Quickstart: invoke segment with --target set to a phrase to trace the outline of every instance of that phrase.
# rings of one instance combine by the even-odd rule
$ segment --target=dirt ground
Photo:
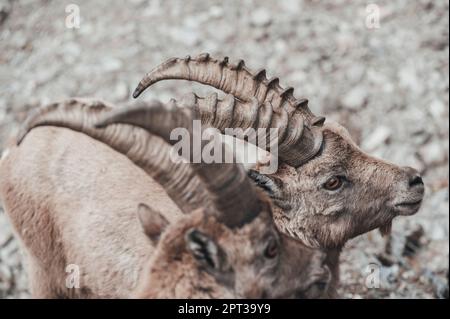
[[[444,296],[447,285],[449,242],[449,123],[449,5],[447,0],[395,1],[271,1],[267,0],[221,1],[180,0],[162,1],[63,1],[0,0],[0,150],[4,147],[9,136],[15,132],[29,110],[41,104],[72,96],[95,97],[119,104],[131,99],[131,91],[146,72],[170,56],[182,57],[206,52],[236,60],[242,57],[253,70],[266,66],[269,76],[279,76],[283,85],[296,87],[296,97],[308,97],[312,111],[345,124],[364,150],[397,164],[413,166],[423,173],[426,186],[426,198],[419,213],[411,217],[399,218],[394,221],[390,256],[384,256],[385,243],[377,231],[355,238],[343,249],[340,294],[345,298],[435,298]],[[17,244],[5,215],[0,208],[0,298],[29,298],[26,278]],[[164,101],[195,89],[199,94],[212,91],[199,85],[168,81],[156,85],[143,95],[144,100],[156,97]],[[76,4],[80,10],[80,28],[67,28],[65,8],[70,3]],[[371,17],[378,8],[380,13],[378,24]],[[372,274],[380,280],[371,282]]]

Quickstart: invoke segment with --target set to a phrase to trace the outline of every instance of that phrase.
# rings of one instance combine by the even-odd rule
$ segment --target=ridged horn
[[[206,53],[193,58],[172,58],[164,62],[145,75],[136,88],[132,96],[137,97],[148,87],[162,80],[175,79],[179,79],[193,81],[212,86],[234,96],[238,99],[244,102],[249,102],[254,96],[260,104],[270,100],[275,108],[285,107],[289,115],[295,112],[300,112],[310,126],[310,122],[315,116],[309,109],[306,103],[302,103],[300,108],[298,108],[299,103],[293,94],[293,88],[284,89],[280,86],[277,78],[268,80],[264,69],[254,73],[247,68],[242,60],[235,64],[230,64],[227,59],[215,59]]]
[[[186,128],[192,137],[192,121],[195,117],[195,110],[176,108],[172,105],[164,105],[156,101],[145,104],[140,104],[120,110],[116,110],[111,106],[100,101],[72,99],[64,102],[52,104],[37,110],[26,122],[18,137],[19,144],[30,130],[36,127],[46,125],[68,128],[83,133],[108,145],[126,156],[164,187],[167,193],[186,214],[198,208],[203,208],[229,227],[239,227],[250,221],[257,216],[260,210],[260,204],[254,188],[248,179],[245,172],[240,164],[215,164],[193,163],[189,164],[181,161],[173,161],[173,155],[171,144],[176,143],[170,139],[170,133],[173,128],[182,127]],[[124,123],[132,125],[124,125],[115,123]],[[223,152],[227,151],[223,144]]]
[[[189,97],[190,102],[195,101],[195,107],[199,109],[203,124],[215,127],[224,132],[225,128],[273,128],[278,128],[278,140],[280,159],[288,164],[296,167],[300,166],[316,155],[320,149],[323,139],[321,130],[313,128],[323,126],[325,118],[313,115],[308,107],[308,99],[295,99],[293,87],[285,89],[280,86],[278,77],[267,79],[265,68],[253,73],[247,68],[242,60],[235,64],[230,64],[227,58],[222,60],[213,58],[208,54],[202,54],[195,58],[183,59],[173,58],[163,63],[147,74],[140,82],[133,95],[135,97],[139,96],[146,88],[159,81],[169,79],[184,79],[210,85],[229,94],[224,100],[218,100],[216,93],[204,99],[194,95]],[[302,117],[304,123],[299,123],[298,114]],[[304,137],[302,134],[304,130],[308,130]],[[287,145],[295,148],[288,149]],[[272,144],[266,143],[267,147]]]
[[[18,135],[17,141],[19,145],[31,129],[41,126],[54,126],[68,128],[85,134],[108,145],[115,150],[125,155],[133,162],[160,183],[170,196],[183,212],[188,213],[199,208],[213,205],[211,198],[192,168],[188,165],[181,163],[175,163],[170,160],[168,151],[170,147],[159,138],[140,128],[128,125],[115,125],[102,129],[95,128],[95,124],[102,120],[106,114],[112,111],[114,107],[101,101],[93,100],[71,99],[59,103],[55,103],[39,108],[27,119]],[[151,102],[150,105],[159,105],[159,102]]]
[[[194,105],[195,110],[199,113],[203,125],[213,127],[219,129],[223,134],[227,134],[227,128],[241,128],[244,134],[236,137],[245,139],[268,151],[272,151],[273,144],[267,142],[276,136],[268,136],[270,132],[269,128],[277,128],[278,132],[277,136],[278,140],[278,153],[281,160],[289,165],[296,167],[300,166],[305,163],[316,155],[320,149],[323,140],[322,133],[319,127],[310,127],[304,124],[305,120],[299,113],[290,114],[283,108],[275,109],[271,102],[267,101],[261,106],[254,97],[250,102],[243,102],[235,98],[230,94],[226,96],[223,100],[219,99],[215,93],[203,98],[191,93],[183,97],[177,104],[183,107]],[[266,129],[264,134],[258,134],[259,138],[255,139],[249,138],[248,128],[258,129]],[[265,139],[264,144],[262,144],[261,138]]]
[[[218,219],[229,227],[239,227],[255,218],[259,213],[261,208],[255,188],[248,178],[243,166],[237,163],[212,163],[208,164],[202,162],[198,163],[190,163],[196,173],[200,178],[209,192],[216,209]],[[127,124],[140,127],[151,133],[161,137],[167,144],[172,144],[175,142],[169,138],[173,129],[182,127],[187,129],[191,137],[194,136],[192,121],[197,117],[193,108],[170,108],[161,104],[159,105],[139,106],[135,108],[126,108],[116,110],[105,116],[97,125],[101,127],[112,124]],[[222,150],[222,161],[226,158],[225,152],[229,152],[223,143],[221,144]],[[202,148],[198,151],[202,151],[204,146],[210,141],[202,140]],[[191,148],[191,152],[196,151],[192,147],[193,143],[190,143]]]

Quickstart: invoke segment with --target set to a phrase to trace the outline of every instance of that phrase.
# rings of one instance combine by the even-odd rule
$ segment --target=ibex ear
[[[247,173],[248,177],[254,181],[255,185],[264,190],[268,194],[270,198],[272,198],[275,204],[284,210],[290,209],[290,204],[283,200],[285,197],[283,191],[284,187],[283,186],[283,181],[279,178],[275,176],[262,174],[255,170],[250,169]]]
[[[166,218],[159,213],[148,206],[146,204],[140,203],[138,207],[138,217],[143,228],[144,232],[150,239],[154,244],[158,243],[160,236],[169,224]]]
[[[212,238],[196,229],[191,229],[186,233],[185,237],[187,248],[198,262],[202,266],[209,272],[213,274],[216,273],[224,268],[226,264],[226,255],[222,249]]]

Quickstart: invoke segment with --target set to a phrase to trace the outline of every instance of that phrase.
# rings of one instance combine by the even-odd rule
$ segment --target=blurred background
[[[145,73],[169,57],[181,57],[207,52],[220,57],[229,56],[232,61],[242,58],[251,69],[267,68],[268,77],[279,75],[282,86],[294,86],[296,97],[308,97],[311,110],[346,125],[356,141],[368,152],[401,165],[413,166],[423,172],[426,185],[426,198],[418,215],[394,220],[390,256],[386,255],[385,242],[377,231],[355,238],[345,247],[341,264],[341,295],[345,298],[436,298],[448,295],[449,209],[448,181],[449,177],[449,4],[447,0],[346,1],[274,1],[264,0],[202,1],[198,0],[62,1],[0,0],[0,151],[23,121],[28,111],[42,104],[73,96],[95,97],[118,104],[131,100],[131,92]],[[0,298],[27,298],[29,294],[17,242],[5,214],[0,210]],[[141,98],[157,98],[165,101],[193,90],[201,94],[213,89],[184,82],[165,81],[153,86]],[[367,278],[375,270],[380,279],[376,288],[367,285]],[[79,21],[72,15],[79,13]]]

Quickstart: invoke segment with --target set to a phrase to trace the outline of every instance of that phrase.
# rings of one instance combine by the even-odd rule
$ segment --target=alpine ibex
[[[319,250],[306,247],[298,241],[280,233],[273,222],[270,201],[266,194],[254,186],[240,164],[188,164],[170,159],[170,131],[176,127],[186,127],[192,132],[192,109],[174,109],[156,102],[150,104],[109,113],[111,107],[101,102],[71,100],[66,103],[50,105],[42,111],[53,109],[53,120],[63,120],[68,114],[83,125],[78,128],[106,144],[100,144],[85,135],[64,129],[38,128],[20,138],[20,146],[11,148],[2,160],[0,167],[0,193],[6,210],[22,243],[28,262],[32,293],[36,297],[84,297],[204,298],[247,297],[251,298],[302,297],[316,298],[324,294],[330,279],[329,269],[323,265],[326,255]],[[80,270],[80,289],[68,289],[65,284],[66,277],[65,268],[68,264],[77,264]],[[135,125],[106,125],[117,122],[128,123],[134,122],[139,117],[142,121]],[[130,164],[129,160],[106,145],[124,154],[138,166]],[[94,125],[106,127],[98,130]],[[141,203],[136,215],[137,203]]]
[[[134,93],[135,98],[152,84],[165,79],[179,79],[195,81],[212,86],[229,94],[221,101],[215,93],[205,99],[192,94],[177,103],[182,106],[193,106],[197,109],[204,124],[215,127],[225,133],[224,128],[278,128],[279,156],[282,162],[277,172],[269,175],[260,174],[256,168],[248,173],[255,183],[267,192],[275,205],[273,209],[275,222],[278,228],[292,237],[299,239],[311,247],[322,248],[327,251],[327,263],[333,272],[333,282],[330,286],[331,296],[339,276],[338,264],[340,251],[347,240],[379,227],[384,233],[389,231],[393,218],[400,215],[410,215],[418,212],[424,192],[424,184],[418,172],[411,168],[398,166],[370,156],[359,149],[345,129],[336,123],[326,122],[324,117],[316,116],[308,109],[308,100],[294,98],[292,88],[284,89],[280,86],[278,78],[267,79],[264,70],[254,73],[248,70],[242,61],[231,65],[227,58],[218,61],[205,53],[195,58],[171,59],[156,68],[145,76]],[[70,113],[64,116],[55,105],[53,113],[51,108],[33,118],[27,125],[22,135],[35,126],[46,125],[57,125],[84,132],[96,138],[83,122],[89,114],[72,118]]]
[[[141,80],[133,95],[137,97],[148,87],[162,80],[173,79],[193,81],[212,86],[228,94],[224,100],[218,99],[215,93],[205,99],[192,94],[183,99],[180,104],[194,105],[200,112],[204,123],[219,129],[225,134],[225,128],[264,128],[275,127],[279,129],[279,156],[283,163],[275,174],[263,175],[250,170],[250,177],[269,194],[275,203],[274,218],[279,229],[293,237],[300,239],[312,247],[320,247],[328,250],[328,262],[333,271],[334,283],[338,280],[338,261],[340,252],[347,240],[377,228],[383,233],[389,232],[393,218],[400,215],[413,215],[419,210],[424,193],[424,185],[420,174],[413,168],[401,167],[373,157],[363,152],[353,141],[346,129],[334,122],[325,123],[324,117],[314,115],[308,108],[308,99],[295,99],[292,87],[285,89],[280,86],[278,77],[267,79],[265,69],[252,73],[241,60],[236,63],[230,63],[228,58],[216,59],[205,53],[197,57],[173,58],[156,67]]]

